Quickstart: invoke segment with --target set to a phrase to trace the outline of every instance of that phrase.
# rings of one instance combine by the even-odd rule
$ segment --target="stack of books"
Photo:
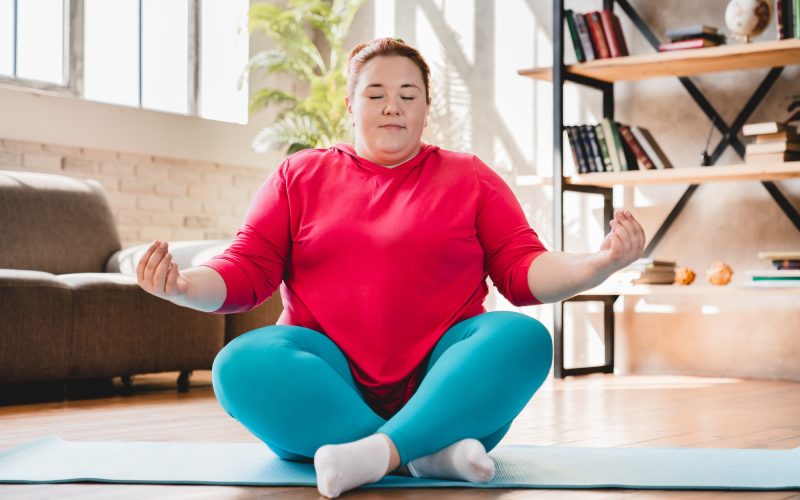
[[[772,252],[758,252],[758,258],[771,261],[772,265],[772,269],[747,270],[747,274],[749,279],[744,285],[751,287],[800,287],[800,250],[796,251]]]
[[[775,17],[777,29],[776,30],[778,39],[795,38],[800,38],[800,0],[777,0],[775,7]]]
[[[565,11],[565,18],[578,62],[584,62],[599,59],[628,56],[628,50],[618,17],[610,10],[595,11],[585,14],[577,13],[569,9]]]
[[[575,169],[580,174],[598,172],[618,172],[634,170],[673,168],[671,163],[648,130],[642,127],[627,125],[604,118],[601,124],[565,126],[565,142],[570,143]]]
[[[752,142],[746,145],[745,156],[745,163],[762,163],[792,161],[800,161],[800,137],[795,128],[782,122],[746,123],[741,130],[745,136],[752,137]]]
[[[627,284],[673,284],[675,279],[675,271],[676,261],[657,260],[650,258],[640,258],[632,264],[613,274],[610,280],[616,283]]]
[[[719,33],[716,27],[704,25],[693,25],[670,29],[666,32],[666,36],[670,41],[659,45],[659,52],[678,50],[701,48],[721,45],[725,44],[725,35]]]

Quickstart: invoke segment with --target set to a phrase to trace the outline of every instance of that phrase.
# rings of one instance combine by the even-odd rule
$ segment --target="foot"
[[[345,444],[321,446],[315,453],[314,460],[318,490],[324,496],[330,498],[336,498],[344,492],[362,485],[379,481],[386,473],[389,462],[390,449],[384,437],[378,434],[374,434],[365,438]]]
[[[475,439],[469,438],[457,442],[435,453],[412,460],[408,465],[408,469],[414,477],[422,477],[461,480],[484,483],[492,480],[495,473],[495,464],[486,452],[481,442]]]

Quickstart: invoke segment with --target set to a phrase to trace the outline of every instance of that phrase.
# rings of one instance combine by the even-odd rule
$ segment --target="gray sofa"
[[[246,313],[222,315],[201,312],[178,306],[144,292],[135,281],[135,263],[145,247],[122,249],[111,210],[98,181],[48,174],[0,170],[0,385],[42,381],[64,381],[122,376],[125,387],[129,387],[134,374],[179,371],[178,390],[187,390],[191,370],[210,368],[216,354],[225,344],[240,334],[258,327],[275,323],[282,309],[278,292],[261,306]],[[182,269],[221,252],[226,241],[169,243]]]

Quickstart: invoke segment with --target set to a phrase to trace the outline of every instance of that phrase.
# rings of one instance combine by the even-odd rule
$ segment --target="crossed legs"
[[[310,462],[321,446],[352,443],[376,435],[387,444],[389,452],[388,467],[379,474],[394,470],[394,463],[404,466],[418,458],[431,456],[465,439],[478,440],[487,452],[494,448],[506,433],[512,422],[545,380],[551,366],[552,344],[549,333],[537,320],[516,312],[496,311],[475,316],[452,326],[440,339],[430,356],[424,377],[416,393],[397,413],[387,420],[376,414],[363,400],[342,351],[325,335],[303,327],[276,325],[257,329],[236,338],[219,353],[212,368],[213,388],[223,408],[283,459]],[[378,437],[373,437],[369,446],[375,449]]]

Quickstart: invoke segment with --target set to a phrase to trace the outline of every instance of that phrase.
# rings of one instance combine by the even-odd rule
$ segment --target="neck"
[[[421,148],[421,144],[418,144],[414,150],[405,158],[398,162],[391,164],[387,164],[383,162],[373,158],[370,154],[366,153],[363,149],[359,144],[355,144],[354,149],[357,155],[370,161],[377,164],[387,168],[392,168],[400,165],[415,157],[419,152]]]

